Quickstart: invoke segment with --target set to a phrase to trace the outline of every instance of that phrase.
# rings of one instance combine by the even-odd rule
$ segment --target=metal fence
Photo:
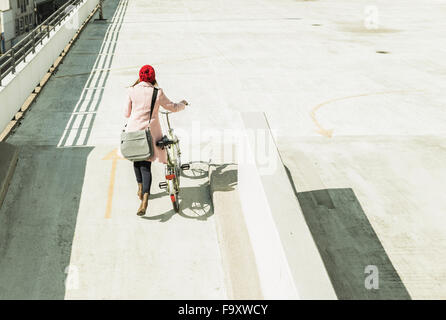
[[[78,6],[82,4],[84,0],[68,0],[68,1],[20,41],[7,51],[4,55],[0,56],[0,86],[2,85],[2,81],[11,71],[14,75],[16,71],[16,66],[23,61],[26,61],[26,57],[31,53],[35,53],[37,45],[42,44],[44,39],[50,37],[50,33],[66,19]]]

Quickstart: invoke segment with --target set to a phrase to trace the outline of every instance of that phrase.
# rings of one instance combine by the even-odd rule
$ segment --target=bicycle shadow
[[[180,191],[180,210],[178,214],[183,217],[189,219],[193,219],[201,221],[206,221],[213,213],[211,200],[209,194],[209,186],[207,182],[198,186],[188,187],[182,187]],[[168,222],[176,213],[173,208],[165,212],[154,216],[142,216],[141,219],[152,220],[157,220],[160,222]],[[150,199],[163,198],[164,197],[170,202],[169,196],[167,192],[161,192],[150,196]],[[149,215],[150,213],[150,200],[149,201]]]
[[[187,163],[190,165],[190,169],[185,171],[181,171],[181,177],[187,179],[195,180],[207,178],[209,173],[207,169],[200,167],[200,165],[204,165],[209,166],[209,162],[203,161],[193,161]]]
[[[181,187],[179,196],[180,202],[180,210],[178,213],[181,217],[188,219],[192,219],[200,221],[205,221],[213,215],[212,203],[210,195],[209,176],[207,162],[200,161],[190,162],[190,169],[181,173],[181,185],[185,184],[189,186]],[[148,220],[157,220],[160,222],[168,222],[176,213],[173,209],[154,216],[144,216],[141,218]],[[170,201],[167,191],[163,191],[158,193],[151,195],[149,199],[149,215],[150,213],[150,199],[156,199],[165,197],[166,201]],[[191,181],[194,184],[199,183],[198,185],[190,186]],[[201,183],[196,180],[202,180]]]
[[[177,213],[181,216],[188,219],[194,219],[200,221],[205,221],[214,214],[212,206],[212,202],[210,197],[209,186],[209,182],[208,181],[198,186],[194,187],[190,187],[182,188],[180,192],[180,211]]]

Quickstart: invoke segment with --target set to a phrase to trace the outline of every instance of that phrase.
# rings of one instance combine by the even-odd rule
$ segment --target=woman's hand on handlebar
[[[190,104],[185,100],[184,99],[179,102],[187,106],[188,105]]]

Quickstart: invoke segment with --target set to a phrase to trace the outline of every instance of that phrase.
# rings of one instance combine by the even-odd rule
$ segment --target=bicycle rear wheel
[[[171,196],[171,200],[173,196],[174,198],[172,201],[173,208],[176,213],[179,213],[180,206],[179,205],[178,193],[176,194]]]
[[[179,199],[178,194],[179,196],[179,192],[176,188],[176,184],[177,182],[173,180],[176,180],[176,178],[175,178],[171,180],[168,180],[169,186],[169,190],[171,190],[170,195],[170,196],[174,211],[177,213],[179,212],[179,207],[180,209],[179,203]]]

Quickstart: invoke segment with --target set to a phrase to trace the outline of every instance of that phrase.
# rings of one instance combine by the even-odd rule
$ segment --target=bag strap
[[[158,90],[159,89],[154,87],[152,98],[151,104],[150,115],[149,121],[151,121],[152,117],[152,114],[155,104]]]

